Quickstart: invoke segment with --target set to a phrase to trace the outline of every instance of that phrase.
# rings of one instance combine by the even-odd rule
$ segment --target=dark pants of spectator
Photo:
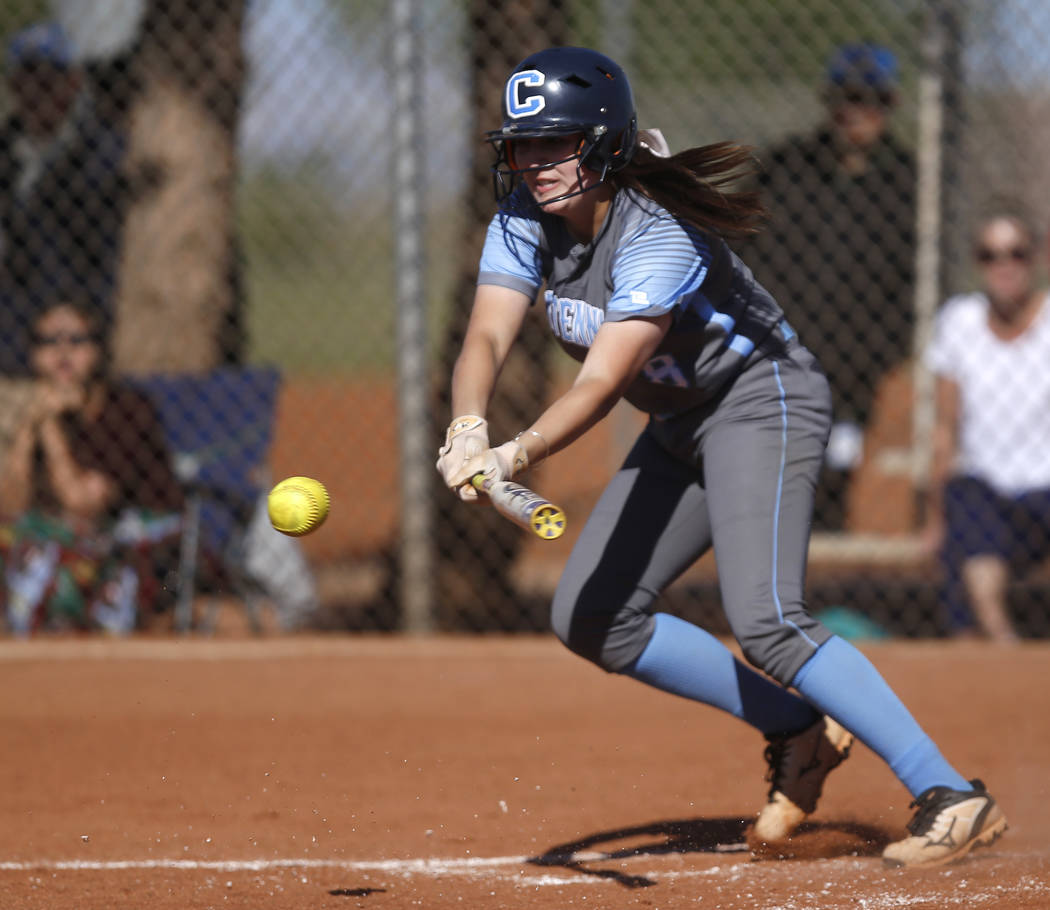
[[[946,485],[944,502],[947,537],[941,554],[943,574],[942,602],[949,635],[974,628],[976,624],[962,578],[962,566],[967,559],[979,555],[995,555],[1006,561],[1015,575],[1019,575],[1050,555],[1050,489],[1042,489],[1011,497],[999,494],[986,483],[974,477],[963,476],[954,478]]]
[[[825,466],[821,473],[815,493],[812,527],[814,531],[832,532],[844,530],[847,507],[847,497],[853,472],[838,470]]]

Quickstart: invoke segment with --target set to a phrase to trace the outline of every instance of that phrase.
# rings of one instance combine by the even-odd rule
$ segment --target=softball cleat
[[[750,840],[765,844],[774,844],[790,837],[804,819],[815,810],[827,775],[847,758],[854,739],[852,734],[829,717],[824,717],[803,731],[793,734],[768,735],[765,756],[769,766],[766,778],[771,784],[767,803],[760,811],[750,833]]]
[[[909,805],[918,809],[907,826],[910,836],[887,846],[883,853],[884,866],[892,867],[928,867],[946,865],[960,860],[975,847],[991,845],[1007,829],[1007,821],[996,802],[987,792],[982,781],[971,780],[972,790],[960,791],[941,786],[928,788]]]

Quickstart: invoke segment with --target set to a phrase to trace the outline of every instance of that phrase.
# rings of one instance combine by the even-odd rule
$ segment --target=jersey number
[[[688,382],[684,373],[671,356],[666,353],[653,358],[647,362],[642,371],[644,377],[651,383],[679,387],[688,387]]]

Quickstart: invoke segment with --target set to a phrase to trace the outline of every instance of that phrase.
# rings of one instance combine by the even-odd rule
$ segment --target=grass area
[[[364,263],[357,269],[354,262],[343,262],[334,257],[314,257],[296,266],[281,268],[261,257],[249,261],[247,288],[249,296],[248,325],[251,358],[300,372],[346,370],[387,367],[393,364],[396,338],[396,316],[392,303],[392,280],[373,274],[363,277]],[[389,256],[379,252],[374,260],[388,263]]]
[[[245,183],[240,194],[239,227],[246,263],[247,316],[251,360],[269,362],[296,373],[392,369],[396,361],[397,329],[394,250],[390,206],[385,198],[364,196],[351,207],[336,205],[315,176],[263,174]],[[438,344],[460,255],[457,239],[462,233],[443,219],[441,230],[427,229],[425,286],[430,349]]]

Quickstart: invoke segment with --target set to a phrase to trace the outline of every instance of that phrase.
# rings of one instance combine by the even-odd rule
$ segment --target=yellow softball
[[[329,495],[323,484],[311,477],[295,476],[282,480],[268,494],[268,512],[271,523],[275,529],[289,536],[302,536],[315,530],[326,520],[329,510]]]

